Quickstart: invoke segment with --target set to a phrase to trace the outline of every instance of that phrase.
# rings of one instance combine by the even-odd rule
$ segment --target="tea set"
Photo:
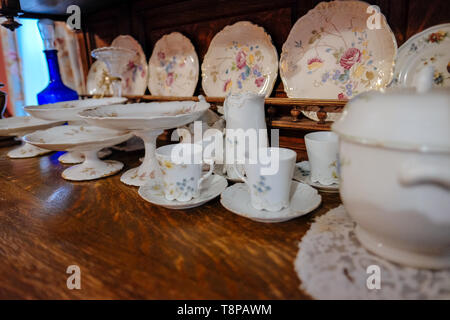
[[[197,101],[104,105],[82,110],[78,116],[89,125],[56,126],[58,122],[44,123],[52,128],[25,135],[24,141],[41,148],[84,152],[85,163],[66,170],[62,177],[73,180],[85,180],[111,174],[119,170],[120,164],[105,163],[97,158],[97,150],[128,140],[133,134],[144,138],[147,153],[141,167],[154,172],[138,178],[140,196],[151,203],[172,209],[186,209],[200,206],[220,195],[220,203],[229,211],[255,221],[270,223],[286,221],[309,213],[320,205],[321,197],[317,189],[330,191],[338,189],[347,211],[356,223],[355,234],[365,248],[391,261],[419,268],[441,269],[450,266],[450,220],[448,214],[450,207],[448,166],[450,150],[449,114],[450,94],[448,90],[432,87],[433,70],[425,67],[419,75],[417,89],[396,87],[362,94],[350,101],[345,108],[341,117],[332,126],[333,132],[313,132],[306,135],[305,140],[309,161],[296,163],[296,152],[285,148],[268,147],[267,135],[257,140],[256,149],[246,146],[241,150],[245,159],[224,164],[229,175],[231,167],[235,176],[241,180],[228,187],[227,179],[216,170],[216,159],[207,157],[202,153],[203,141],[180,143],[156,148],[155,138],[163,129],[185,125],[199,118],[209,109],[209,105],[201,95]],[[224,107],[228,130],[240,119],[233,117],[233,112],[248,105],[255,125],[264,111],[264,101],[259,94],[247,93],[230,95],[225,99]],[[225,159],[229,160],[226,142],[232,131],[225,130],[224,142]],[[401,121],[406,114],[410,117],[408,121]],[[424,103],[430,107],[426,111],[423,107]],[[266,130],[262,124],[258,130]],[[299,171],[302,177],[296,181]],[[383,128],[377,125],[382,120]],[[388,111],[391,117],[384,117]]]
[[[284,87],[289,97],[327,98],[324,93],[333,94],[329,98],[351,98],[340,116],[330,115],[333,121],[332,131],[311,132],[304,136],[309,161],[296,162],[296,152],[286,148],[269,147],[263,100],[270,95],[278,70],[278,56],[269,36],[262,28],[245,21],[228,27],[215,36],[201,66],[203,88],[208,95],[226,97],[221,109],[226,125],[222,132],[223,120],[216,119],[206,127],[219,129],[222,143],[213,156],[204,153],[210,146],[207,140],[184,139],[178,144],[156,147],[156,139],[164,130],[185,127],[208,114],[210,106],[202,95],[195,101],[175,101],[127,104],[127,98],[86,99],[24,108],[33,117],[16,117],[0,120],[0,135],[23,136],[24,145],[8,153],[9,157],[29,157],[54,151],[69,151],[59,159],[64,163],[80,163],[62,172],[63,179],[75,181],[93,180],[115,174],[124,167],[119,161],[99,160],[108,154],[108,149],[137,136],[144,141],[145,155],[140,166],[126,171],[119,179],[125,184],[139,187],[138,194],[150,203],[171,209],[187,209],[200,206],[219,196],[221,205],[234,214],[259,222],[270,223],[282,222],[306,215],[320,206],[322,198],[319,192],[339,192],[346,211],[356,223],[355,235],[363,246],[383,258],[404,265],[420,268],[441,269],[450,267],[450,130],[450,93],[435,75],[444,60],[431,67],[418,64],[418,57],[423,58],[423,52],[447,53],[444,48],[429,45],[435,37],[441,37],[439,43],[449,44],[447,34],[441,33],[448,25],[435,26],[416,36],[399,49],[395,78],[390,88],[383,89],[392,78],[397,46],[391,31],[383,16],[381,31],[377,33],[365,30],[365,19],[360,31],[347,32],[346,17],[359,15],[364,6],[358,1],[321,3],[296,23],[283,47],[279,67]],[[98,49],[98,55],[126,50],[140,73],[134,86],[143,92],[149,73],[150,91],[175,96],[186,95],[195,89],[198,76],[198,58],[190,41],[178,32],[161,39],[149,62],[150,68],[159,68],[159,73],[149,72],[143,53],[132,39],[122,35],[116,42],[118,50]],[[337,40],[326,36],[326,27],[321,19],[337,24],[340,39],[362,41],[363,51],[341,48]],[[173,76],[175,71],[190,85],[180,86]],[[97,66],[92,75],[97,81],[98,73],[109,66]],[[116,82],[113,91],[128,92],[132,87],[119,87]],[[336,62],[334,48],[339,48],[344,55]],[[381,41],[385,44],[383,52],[373,45]],[[229,66],[221,59],[222,55],[234,63]],[[136,55],[127,51],[130,45],[135,46]],[[174,38],[184,45],[173,46]],[[418,53],[420,45],[429,50]],[[359,93],[356,85],[366,85]],[[171,76],[165,69],[174,67]],[[363,22],[356,19],[354,28]],[[259,46],[250,40],[259,39]],[[314,120],[316,114],[306,114]],[[375,75],[372,70],[382,70]]]

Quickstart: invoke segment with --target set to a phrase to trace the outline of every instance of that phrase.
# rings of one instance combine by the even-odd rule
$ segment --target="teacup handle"
[[[442,186],[447,189],[450,189],[450,173],[448,169],[448,159],[443,159],[441,160],[438,159],[434,160],[428,160],[427,162],[413,161],[405,163],[400,169],[399,178],[400,183],[407,186],[412,185],[428,183],[437,184]]]
[[[236,162],[233,162],[233,167],[237,175],[240,179],[250,187],[250,185],[248,179],[240,173],[240,170],[238,170]]]
[[[208,172],[203,175],[198,181],[198,190],[202,189],[201,188],[201,184],[213,173],[214,169],[214,160],[212,159],[204,159],[204,162],[209,165],[209,169]]]

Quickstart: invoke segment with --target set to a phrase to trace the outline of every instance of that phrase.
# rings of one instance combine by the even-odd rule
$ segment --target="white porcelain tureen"
[[[450,90],[443,88],[432,88],[433,69],[423,69],[417,88],[398,88],[386,90],[382,92],[369,92],[361,94],[348,103],[341,118],[331,127],[340,137],[340,195],[347,211],[357,223],[356,234],[361,243],[369,250],[385,258],[401,264],[415,267],[440,269],[450,267]]]

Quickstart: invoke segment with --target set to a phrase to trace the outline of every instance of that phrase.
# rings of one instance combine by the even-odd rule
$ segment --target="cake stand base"
[[[84,161],[84,157],[83,153],[76,151],[70,151],[58,157],[58,161],[64,164],[78,164],[83,162]],[[112,151],[107,148],[105,148],[99,151],[98,152],[98,158],[102,159],[110,155],[111,155]]]
[[[97,151],[93,151],[83,152],[86,160],[81,164],[73,166],[63,171],[62,176],[64,179],[74,181],[84,181],[97,179],[109,176],[114,174],[120,171],[123,167],[123,163],[113,160],[109,160],[103,161],[98,159]]]
[[[51,152],[53,151],[34,146],[30,144],[26,143],[23,144],[23,145],[7,153],[7,156],[11,158],[28,158],[46,154]]]
[[[155,180],[155,179],[159,180],[161,176],[160,170],[156,158],[155,154],[156,146],[156,140],[159,135],[164,132],[161,130],[147,130],[143,131],[135,131],[134,134],[139,137],[143,139],[145,148],[145,156],[142,163],[139,167],[131,169],[127,171],[121,176],[120,180],[125,184],[135,186],[141,186],[145,185],[148,181]]]

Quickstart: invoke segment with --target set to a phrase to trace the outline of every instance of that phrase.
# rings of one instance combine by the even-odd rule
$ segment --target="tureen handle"
[[[417,161],[410,161],[404,164],[401,168],[399,174],[399,179],[400,183],[406,186],[429,183],[433,184],[437,184],[447,189],[450,189],[450,172],[449,167],[448,159],[443,159],[428,160],[425,162]]]

